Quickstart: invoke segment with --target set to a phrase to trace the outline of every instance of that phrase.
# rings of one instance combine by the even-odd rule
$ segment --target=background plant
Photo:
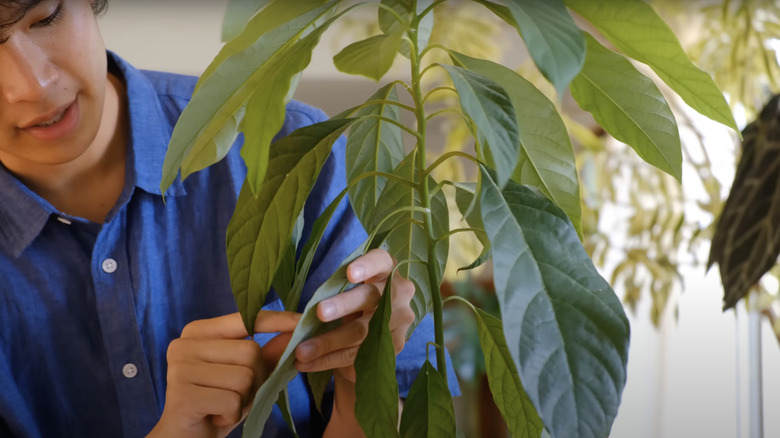
[[[494,282],[503,321],[473,307],[493,395],[514,436],[541,436],[545,427],[552,436],[602,437],[609,434],[625,383],[629,329],[621,304],[606,281],[596,271],[581,242],[580,184],[572,145],[555,104],[519,74],[500,64],[468,56],[430,41],[435,10],[445,2],[390,0],[360,3],[304,0],[293,2],[232,2],[226,34],[230,39],[201,78],[192,99],[176,127],[166,159],[162,187],[167,189],[180,168],[182,178],[223,158],[241,130],[246,140],[242,152],[249,172],[229,228],[227,249],[234,295],[249,330],[272,285],[289,308],[295,308],[317,244],[334,208],[347,196],[370,237],[354,254],[383,245],[399,260],[399,269],[418,286],[413,306],[418,320],[432,310],[436,329],[437,370],[427,362],[410,391],[400,423],[400,435],[454,436],[455,426],[443,357],[442,298],[438,289],[447,260],[450,235],[471,232],[485,245],[483,253],[468,269],[492,257]],[[560,95],[566,90],[614,137],[629,144],[644,160],[680,180],[682,157],[677,123],[659,88],[625,57],[645,63],[694,109],[732,128],[735,124],[728,106],[712,80],[690,62],[671,31],[644,1],[535,0],[498,3],[476,1],[518,31],[537,67]],[[363,104],[270,144],[284,119],[284,108],[323,33],[335,22],[365,7],[376,8],[380,33],[346,46],[333,60],[340,71],[381,80],[401,53],[410,72],[407,80],[387,82]],[[399,425],[393,350],[387,326],[389,308],[383,298],[370,325],[369,334],[357,356],[357,418],[369,436],[395,436]],[[322,329],[311,309],[318,301],[348,288],[343,271],[350,258],[316,291],[276,369],[259,391],[245,427],[245,435],[259,435],[274,401],[284,410],[284,388],[294,374],[292,350],[301,340]],[[300,211],[332,144],[347,131],[348,187],[317,220],[298,260],[294,260]],[[433,159],[426,153],[429,120],[453,112],[459,115],[475,139],[473,155],[455,150]],[[436,177],[442,163],[458,158],[473,167],[474,181],[454,181]],[[571,9],[616,47],[613,51],[574,24]],[[464,225],[450,230],[447,191],[453,192]],[[429,101],[434,92],[457,96],[458,106],[441,108]],[[453,85],[425,83],[427,74],[444,69]],[[330,375],[320,373],[308,376],[318,399]],[[415,122],[402,124],[400,114],[409,112]],[[446,54],[447,64],[429,57],[432,53]]]

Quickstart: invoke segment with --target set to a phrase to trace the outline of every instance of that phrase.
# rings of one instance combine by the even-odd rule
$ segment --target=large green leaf
[[[223,32],[229,27],[228,32],[240,31],[229,39],[199,78],[195,88],[196,93],[206,80],[228,59],[235,55],[245,51],[258,41],[265,33],[275,29],[277,33],[283,30],[281,25],[303,15],[324,4],[328,0],[303,0],[292,3],[274,1],[265,7],[269,0],[231,0],[223,24]],[[253,61],[263,61],[268,58],[263,54]],[[260,9],[258,15],[253,14]],[[241,29],[236,28],[241,25]]]
[[[350,130],[346,148],[346,158],[347,178],[350,182],[362,174],[375,171],[391,173],[405,157],[401,127],[372,116],[381,116],[388,119],[400,121],[399,107],[386,103],[375,103],[365,107],[356,114],[357,121]],[[385,178],[374,176],[359,180],[351,189],[349,195],[353,209],[364,226],[370,227],[376,205],[386,183]],[[394,84],[389,84],[375,93],[368,101],[399,101]]]
[[[518,438],[539,438],[544,427],[534,406],[523,387],[515,364],[509,351],[503,331],[502,321],[486,312],[475,308],[477,326],[482,350],[484,355],[488,381],[495,402],[507,424],[511,436]]]
[[[566,212],[580,236],[582,236],[580,191],[574,151],[565,126],[554,104],[531,83],[509,68],[486,60],[472,58],[456,52],[450,52],[453,60],[468,69],[489,78],[499,84],[507,93],[515,110],[521,144],[521,149],[517,166],[513,174],[513,179],[519,183],[535,186]]]
[[[520,142],[516,117],[514,108],[505,90],[494,81],[484,76],[460,67],[455,66],[443,65],[452,79],[459,96],[461,107],[464,113],[476,126],[478,140],[482,147],[487,149],[493,159],[493,166],[497,172],[500,184],[502,188],[510,178],[516,166],[520,149]]]
[[[330,13],[338,1],[334,1],[326,5],[312,10],[290,22],[262,34],[255,42],[239,52],[228,55],[223,62],[216,61],[211,65],[217,68],[206,78],[183,111],[174,128],[164,163],[161,188],[164,192],[175,180],[179,167],[183,178],[222,159],[232,145],[241,120],[240,113],[257,88],[265,88],[263,73],[268,73],[261,66],[280,52],[285,52],[317,21]],[[265,9],[249,24],[262,26]],[[269,135],[274,135],[281,125],[280,121],[277,127],[268,124],[265,128],[274,131]],[[266,123],[261,120],[252,120],[256,123]],[[245,32],[253,32],[251,28]],[[227,44],[225,50],[230,51]]]
[[[532,58],[541,71],[555,87],[559,95],[563,94],[570,81],[575,77],[582,67],[585,56],[585,43],[581,30],[577,27],[562,0],[513,0],[506,2],[514,19],[514,23],[522,36]]]
[[[388,277],[384,291],[373,316],[370,321],[368,332],[358,351],[354,365],[356,374],[355,393],[355,414],[358,422],[367,436],[374,437],[398,437],[399,395],[397,378],[395,372],[395,353],[392,336],[389,325],[392,309],[392,277]]]
[[[482,167],[481,215],[493,249],[494,281],[502,316],[505,335],[510,354],[516,365],[526,391],[543,421],[554,437],[601,438],[608,436],[619,406],[625,382],[630,328],[620,301],[592,264],[566,214],[535,189],[510,182],[502,192],[490,171]]]
[[[247,105],[245,118],[253,122],[244,124],[245,145],[240,152],[247,166],[247,180],[254,194],[258,194],[268,166],[268,151],[271,141],[283,124],[285,116],[285,108],[293,80],[310,62],[313,50],[319,43],[320,37],[331,25],[348,11],[343,11],[317,26],[301,39],[293,44],[281,49],[264,63],[253,76],[257,76],[260,81]],[[336,5],[340,2],[336,0]]]
[[[358,247],[351,255],[347,257],[329,279],[318,288],[306,306],[299,322],[294,330],[289,343],[280,357],[276,367],[257,392],[250,412],[244,423],[243,437],[252,438],[261,436],[265,423],[280,392],[298,373],[294,366],[295,361],[294,350],[299,343],[307,339],[319,331],[323,326],[316,314],[316,307],[320,302],[341,292],[349,285],[346,275],[346,270],[349,263],[365,252],[365,244]]]
[[[415,283],[417,290],[411,304],[416,316],[415,325],[428,313],[432,304],[432,290],[438,291],[439,284],[431,285],[427,267],[419,262],[433,263],[439,280],[443,277],[443,269],[446,264],[449,248],[449,241],[446,237],[436,244],[436,260],[428,260],[428,235],[423,225],[424,218],[420,211],[411,211],[410,207],[422,207],[417,190],[398,181],[392,180],[387,183],[377,204],[370,229],[376,229],[381,225],[379,232],[387,232],[386,242],[390,253],[397,260],[408,260],[413,261],[398,268],[401,275]],[[446,198],[440,190],[431,200],[431,209],[435,236],[446,236],[449,231],[449,212]],[[417,181],[418,171],[415,164],[416,154],[412,153],[392,172],[408,181]],[[430,186],[435,186],[435,182],[432,178],[428,180]]]
[[[295,438],[299,438],[295,425],[293,417],[290,410],[288,389],[286,386],[280,393],[276,404],[279,408],[285,422]]]
[[[392,33],[376,35],[351,44],[334,56],[334,64],[339,71],[350,74],[364,76],[379,81],[391,67],[401,45],[403,30],[399,29]]]
[[[273,279],[272,285],[274,290],[277,294],[284,304],[285,309],[295,311],[298,305],[299,296],[291,293],[296,273],[296,263],[297,249],[301,238],[304,225],[304,216],[302,211],[296,220],[286,249],[281,253],[283,254],[278,268]]]
[[[446,383],[441,375],[427,359],[411,387],[405,401],[400,426],[400,434],[402,438],[450,438],[456,436],[455,417],[452,398]]]
[[[229,0],[222,24],[221,35],[221,41],[227,42],[233,39],[241,33],[246,27],[248,23],[255,13],[267,5],[270,0]]]
[[[325,161],[330,153],[333,144],[349,125],[350,118],[322,122],[299,129],[274,144],[270,158],[271,166],[262,190],[256,199],[247,184],[242,188],[235,211],[227,229],[227,252],[233,292],[247,330],[251,333],[257,314],[264,302],[291,238],[295,223]]]
[[[702,114],[733,129],[737,130],[736,122],[722,93],[709,75],[698,68],[690,61],[673,32],[645,0],[564,0],[567,6],[587,20],[624,54],[651,67],[665,83],[675,91],[691,107]]]
[[[591,113],[597,122],[614,137],[634,148],[638,155],[650,164],[670,174],[680,181],[682,170],[682,154],[678,129],[674,116],[661,92],[651,80],[642,74],[624,57],[605,48],[592,37],[588,36],[588,54],[582,71],[571,85],[571,92],[580,107]]]

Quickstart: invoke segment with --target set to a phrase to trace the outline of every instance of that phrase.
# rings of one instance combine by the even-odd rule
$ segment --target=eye
[[[47,27],[57,22],[61,17],[62,19],[63,11],[62,3],[59,3],[53,13],[41,20],[33,24],[33,27]]]

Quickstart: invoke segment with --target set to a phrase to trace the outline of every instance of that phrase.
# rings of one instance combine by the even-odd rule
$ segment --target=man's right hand
[[[254,330],[259,333],[283,332],[261,348],[254,340],[246,339],[248,335],[238,313],[206,320],[195,321],[185,326],[180,337],[170,343],[167,354],[168,366],[166,400],[161,419],[147,438],[159,437],[172,438],[180,437],[199,438],[225,437],[245,418],[248,413],[257,390],[266,379],[290,339],[291,334],[300,318],[300,314],[292,312],[260,311]]]

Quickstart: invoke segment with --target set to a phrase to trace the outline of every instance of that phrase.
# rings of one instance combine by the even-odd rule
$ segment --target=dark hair
[[[1,31],[11,26],[20,20],[33,8],[43,0],[0,0],[0,31]],[[104,11],[107,6],[108,0],[92,0],[92,8],[94,13],[98,14]]]

